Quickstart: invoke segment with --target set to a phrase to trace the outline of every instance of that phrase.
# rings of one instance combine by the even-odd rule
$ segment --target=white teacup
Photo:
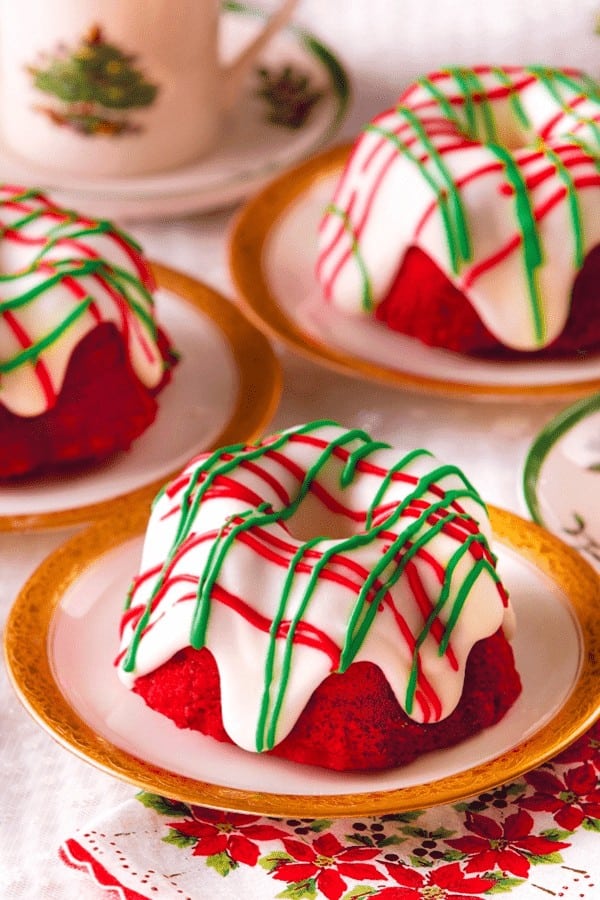
[[[287,22],[298,0],[284,0],[256,38],[230,66],[223,67],[218,58],[220,0],[8,0],[0,5],[0,127],[5,144],[20,156],[39,165],[68,173],[103,176],[138,175],[178,167],[211,152],[218,141],[224,113],[235,101],[246,70],[269,39]]]

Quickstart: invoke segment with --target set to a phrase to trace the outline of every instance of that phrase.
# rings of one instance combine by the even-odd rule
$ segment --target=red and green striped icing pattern
[[[125,340],[134,370],[148,387],[156,386],[162,375],[163,365],[156,341],[153,292],[155,280],[137,242],[109,222],[87,218],[72,211],[59,208],[40,192],[3,184],[0,188],[0,225],[2,236],[0,247],[0,400],[13,411],[26,416],[43,412],[55,404],[70,355],[83,336],[102,321],[114,322]]]
[[[397,107],[373,119],[355,145],[331,203],[321,223],[317,275],[327,299],[349,310],[368,312],[382,300],[409,244],[422,246],[474,304],[487,326],[505,343],[529,350],[547,345],[562,329],[568,315],[571,284],[589,249],[600,242],[600,86],[582,72],[535,67],[480,67],[471,69],[457,68],[440,71],[418,80],[401,97]],[[493,283],[503,266],[510,267],[515,300],[525,305],[520,335],[512,336],[510,314],[497,314]],[[565,241],[569,242],[570,255],[558,298],[551,297],[551,271],[542,285],[543,268],[554,266]],[[404,176],[422,182],[421,199],[406,201],[393,171],[400,159],[405,165]],[[477,245],[478,233],[488,232],[500,197],[507,199],[504,228],[499,228],[496,243],[491,246],[489,238]],[[395,190],[396,205],[385,221],[378,221],[376,209],[379,192]],[[550,223],[559,211],[563,218],[564,230]],[[382,245],[392,258],[382,261]],[[435,217],[441,219],[441,227],[431,228]],[[442,235],[441,243],[432,237],[434,231]]]
[[[332,672],[344,672],[355,660],[370,657],[387,671],[377,650],[377,634],[394,643],[391,682],[405,711],[418,721],[435,722],[449,713],[441,694],[442,683],[429,676],[428,653],[445,660],[441,682],[454,678],[461,681],[452,703],[459,698],[465,659],[457,658],[454,643],[472,592],[483,592],[485,613],[470,614],[471,645],[501,626],[509,607],[486,536],[477,522],[488,519],[482,499],[456,467],[439,463],[423,448],[400,456],[359,429],[347,430],[330,421],[318,421],[279,433],[253,446],[236,445],[196,459],[157,497],[150,520],[141,574],[134,579],[122,622],[122,643],[117,663],[126,684],[157,667],[183,646],[212,649],[223,676],[222,665],[233,666],[256,645],[253,672],[239,675],[239,703],[256,708],[256,718],[245,748],[261,751],[273,747],[294,725],[286,711],[290,680],[297,686],[298,648],[315,650],[321,662],[306,664],[311,671],[320,664],[320,680]],[[293,517],[310,496],[332,520],[343,521],[345,536],[334,540],[318,533],[305,540],[294,539]],[[213,615],[224,608],[230,616],[222,634],[211,629]],[[229,636],[242,628],[246,645],[243,653],[229,645]],[[353,486],[368,479],[369,503],[352,495]],[[344,621],[332,624],[330,609],[339,609],[341,595]],[[398,696],[398,672],[402,668],[402,696]],[[252,702],[252,677],[260,696]],[[156,646],[145,656],[144,645],[148,640]],[[184,620],[184,630],[174,638],[173,631]],[[230,714],[223,705],[225,728]],[[466,645],[463,631],[458,645]]]

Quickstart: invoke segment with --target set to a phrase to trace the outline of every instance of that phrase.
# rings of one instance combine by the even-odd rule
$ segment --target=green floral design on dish
[[[551,420],[539,434],[530,449],[525,462],[523,477],[523,489],[525,501],[533,520],[544,527],[549,527],[541,508],[538,493],[541,470],[549,454],[564,436],[574,428],[579,422],[600,410],[600,392],[584,399],[568,407]],[[562,533],[576,549],[589,555],[596,561],[600,563],[600,542],[590,532],[589,517],[577,510],[570,510],[571,524],[562,526]],[[584,472],[600,473],[600,460],[581,468]]]

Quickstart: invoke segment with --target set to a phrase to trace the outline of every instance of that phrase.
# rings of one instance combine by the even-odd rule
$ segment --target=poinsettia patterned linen
[[[204,900],[208,898],[236,900],[268,900],[272,898],[344,900],[467,900],[513,894],[516,900],[541,900],[554,897],[569,900],[591,900],[600,896],[600,722],[562,755],[516,782],[461,803],[414,812],[359,819],[276,819],[189,806],[144,793],[64,842],[59,851],[63,862],[90,875],[100,887],[125,900]]]

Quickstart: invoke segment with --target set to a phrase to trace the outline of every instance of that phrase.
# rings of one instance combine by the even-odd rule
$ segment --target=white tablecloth
[[[574,4],[568,0],[500,0],[496,3],[407,0],[303,0],[296,19],[334,49],[351,74],[355,100],[341,137],[351,137],[366,119],[394,99],[400,87],[420,73],[444,64],[536,62],[579,65],[596,74],[600,71],[600,38],[593,34],[597,3],[587,0]],[[284,371],[284,398],[271,426],[275,429],[314,418],[329,417],[368,429],[377,437],[404,445],[423,446],[461,466],[489,502],[526,514],[520,493],[520,475],[525,454],[535,433],[564,404],[476,403],[428,397],[356,381],[327,371],[278,347]],[[12,692],[4,669],[0,671],[0,896],[9,900],[51,900],[102,896],[91,885],[68,872],[57,859],[56,850],[62,840],[95,815],[131,798],[135,789],[101,773],[67,753],[31,720]],[[232,291],[226,264],[226,242],[230,211],[175,220],[129,225],[151,257],[187,272],[230,295]],[[68,536],[66,531],[42,534],[0,534],[0,621],[4,620],[17,590],[39,562]]]

